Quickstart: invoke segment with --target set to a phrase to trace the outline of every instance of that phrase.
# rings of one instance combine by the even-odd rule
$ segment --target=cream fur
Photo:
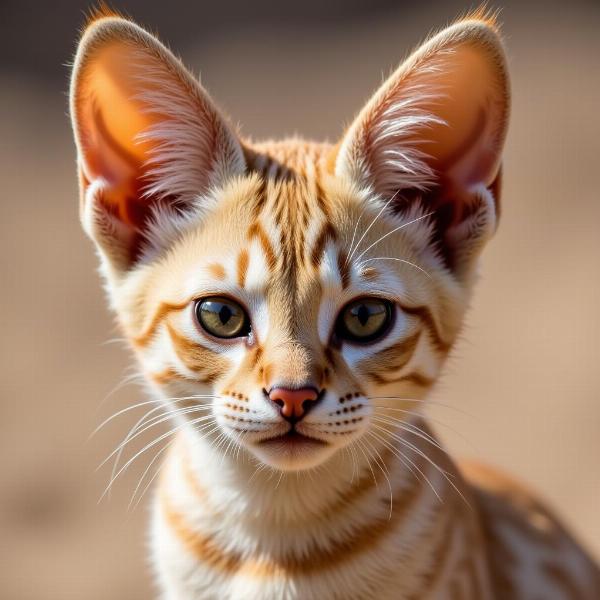
[[[508,485],[488,497],[481,486],[467,482],[424,423],[421,409],[460,330],[471,294],[481,250],[496,230],[501,153],[507,125],[509,89],[502,46],[494,22],[479,14],[449,27],[425,43],[378,89],[336,147],[297,140],[258,144],[241,140],[201,87],[165,47],[139,27],[116,16],[100,18],[87,28],[76,56],[71,91],[71,108],[80,168],[83,226],[98,248],[111,303],[158,403],[138,425],[143,428],[168,417],[173,438],[154,500],[151,547],[159,587],[165,600],[232,599],[468,598],[479,600],[503,597],[498,581],[509,581],[513,598],[528,598],[549,586],[544,563],[577,565],[564,573],[585,599],[594,597],[596,570],[565,533],[551,550],[533,532],[530,517],[535,511],[560,527],[543,507],[525,502]],[[366,346],[337,339],[336,320],[349,301],[364,297],[384,298],[392,302],[394,316],[386,334]],[[220,340],[205,333],[193,317],[195,300],[216,295],[235,298],[251,317],[252,331],[246,340]],[[313,385],[323,392],[320,399],[295,429],[313,441],[296,446],[282,437],[291,427],[263,391],[274,385],[295,388]],[[525,546],[531,558],[527,579],[507,561],[494,561],[495,552],[518,556]]]

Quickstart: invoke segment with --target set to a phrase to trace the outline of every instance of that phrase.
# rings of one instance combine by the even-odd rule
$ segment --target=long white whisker
[[[194,396],[165,398],[158,398],[134,404],[127,407],[115,413],[103,421],[90,435],[90,439],[95,435],[110,422],[121,415],[125,413],[145,405],[152,404],[174,402],[184,400],[205,399],[207,398],[216,399],[220,396],[210,395],[192,395]]]
[[[98,412],[112,396],[123,388],[132,383],[137,381],[141,384],[145,382],[144,376],[136,371],[136,372],[130,374],[125,376],[122,380],[109,391],[96,408],[96,412]]]
[[[389,505],[389,511],[388,520],[392,520],[391,519],[393,512],[393,489],[390,481],[385,463],[379,452],[375,447],[371,445],[368,439],[364,439],[365,444],[373,450],[375,454],[375,461],[377,466],[378,466],[387,482],[389,491],[389,496],[390,500]]]
[[[101,346],[111,345],[112,344],[121,343],[125,345],[129,345],[129,341],[127,338],[121,337],[116,337],[105,340],[105,341],[100,343]]]
[[[101,502],[106,495],[116,479],[140,456],[149,449],[175,433],[185,426],[193,424],[209,418],[214,418],[210,415],[193,420],[189,423],[178,424],[178,425],[146,445],[122,466],[116,474],[111,480],[101,496],[98,502]]]
[[[445,450],[432,436],[407,422],[380,415],[372,415],[372,419],[381,423],[392,425],[416,436],[422,439],[436,448],[443,452],[447,452]]]
[[[428,399],[424,399],[408,398],[400,396],[367,396],[367,400],[399,400],[404,402],[417,403],[424,405],[440,406],[441,407],[450,409],[470,418],[475,416],[459,408],[452,405],[433,400]]]
[[[170,410],[161,414],[151,418],[145,425],[143,428],[137,431],[132,436],[130,432],[126,437],[100,464],[97,468],[98,470],[125,446],[151,428],[170,419],[175,416],[208,410],[213,407],[204,405],[199,405],[194,407],[188,407]],[[138,422],[138,427],[142,423]],[[143,419],[147,416],[146,414]]]
[[[398,448],[385,439],[380,435],[372,431],[368,432],[391,450],[393,454],[397,456],[401,461],[415,476],[418,482],[418,477],[407,463],[406,461],[412,465],[428,484],[431,489],[439,501],[443,502],[441,497],[433,485],[431,481],[417,464]],[[391,433],[387,429],[377,426],[376,427],[387,434]]]
[[[366,208],[366,206],[364,206],[356,222],[354,229],[352,238],[349,247],[349,252],[352,252],[353,247],[359,225],[363,215],[364,215]],[[349,254],[347,254],[346,257],[345,261],[344,266],[347,266],[349,261]]]
[[[359,268],[363,268],[361,267],[368,262],[378,260],[389,260],[396,261],[407,264],[411,266],[425,274],[428,278],[432,278],[430,274],[425,270],[421,267],[412,262],[405,259],[396,258],[392,257],[375,257],[373,258],[368,258],[364,260],[359,263]]]
[[[450,478],[448,472],[435,463],[426,453],[403,437],[388,431],[388,433],[398,441],[426,460],[428,462],[440,473],[453,488],[462,499],[469,508],[470,504],[462,493]]]
[[[111,472],[111,479],[113,478],[118,468],[125,445],[128,442],[138,429],[138,428],[142,426],[148,417],[153,413],[162,410],[164,406],[160,405],[148,411],[139,419],[129,431],[121,444],[122,444],[116,455]],[[110,496],[110,490],[109,492],[109,498]]]
[[[134,511],[135,510],[142,500],[147,491],[150,487],[156,478],[160,473],[160,467],[158,467],[148,483],[145,487],[138,499],[134,507]],[[161,454],[170,444],[164,448],[160,450]]]
[[[129,502],[128,506],[128,510],[130,510],[134,502],[138,492],[146,476],[152,467],[153,465],[166,450],[171,447],[175,440],[171,440],[166,443],[164,447],[159,450],[147,466],[139,480]],[[144,489],[138,500],[135,504],[135,507],[137,507],[149,486],[154,480],[158,473],[160,469],[157,468],[156,473],[152,477],[148,485]]]
[[[447,429],[462,439],[470,448],[475,449],[472,443],[460,432],[451,426],[438,419],[431,417],[428,415],[425,417],[421,412],[408,410],[395,407],[391,407],[383,405],[370,405],[375,409],[380,409],[388,411],[398,412],[412,416],[425,418],[429,422]]]
[[[430,212],[411,220],[397,227],[383,235],[377,240],[370,245],[364,250],[359,255],[356,260],[359,261],[369,250],[382,241],[386,238],[400,230],[414,223],[424,219],[434,214],[434,210]]]
[[[367,234],[380,216],[394,199],[398,192],[396,192],[384,205],[380,210],[375,216],[356,244],[354,248],[352,248],[347,258],[348,263],[349,262]]]
[[[156,404],[162,401],[154,398],[153,400],[146,401],[134,404],[127,407],[115,413],[106,419],[99,425],[98,425],[90,435],[88,440],[95,436],[96,434],[110,422],[117,418],[121,415],[137,408],[151,404]]]

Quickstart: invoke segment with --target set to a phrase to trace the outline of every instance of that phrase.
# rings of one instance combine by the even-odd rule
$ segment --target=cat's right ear
[[[127,19],[109,16],[100,18],[87,27],[78,47],[73,70],[70,94],[71,117],[76,142],[81,196],[81,216],[84,228],[97,245],[110,273],[116,276],[123,274],[169,235],[159,230],[172,227],[189,212],[205,209],[210,203],[211,189],[244,170],[245,160],[240,142],[200,84],[171,52],[153,36]]]

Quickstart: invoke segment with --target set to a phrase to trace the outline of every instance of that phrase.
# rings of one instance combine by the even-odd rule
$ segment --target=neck
[[[342,569],[350,598],[363,588],[366,595],[372,595],[374,577],[383,592],[387,584],[398,590],[398,580],[407,593],[424,585],[425,579],[433,589],[443,575],[441,565],[450,570],[460,553],[462,561],[470,553],[467,538],[478,535],[475,514],[468,506],[469,499],[453,464],[427,432],[423,438],[406,439],[407,446],[382,437],[378,444],[340,452],[322,466],[307,472],[285,473],[259,467],[244,453],[224,453],[196,435],[184,434],[169,459],[161,489],[161,519],[199,563],[230,577],[241,572],[254,577],[281,580],[308,576],[320,580]],[[357,578],[357,564],[362,575]]]

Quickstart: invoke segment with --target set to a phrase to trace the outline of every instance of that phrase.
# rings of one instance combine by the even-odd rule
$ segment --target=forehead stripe
[[[260,222],[255,221],[250,227],[247,234],[249,240],[256,238],[258,239],[264,253],[268,268],[272,270],[276,263],[276,256],[270,241]]]
[[[249,255],[248,251],[243,249],[238,256],[237,265],[237,282],[240,288],[244,288],[248,269],[249,261]]]
[[[311,255],[311,261],[314,266],[318,267],[321,261],[324,250],[326,245],[329,240],[335,241],[337,238],[337,234],[332,224],[330,223],[325,223],[322,227],[315,242]]]
[[[342,284],[342,289],[346,289],[350,283],[350,270],[348,262],[348,255],[343,249],[339,251],[337,258],[337,264],[340,275],[340,279]]]

